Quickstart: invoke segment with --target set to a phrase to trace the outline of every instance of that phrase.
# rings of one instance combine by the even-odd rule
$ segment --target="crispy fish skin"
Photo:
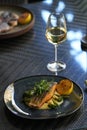
[[[43,94],[38,96],[36,95],[32,97],[31,96],[30,102],[27,102],[27,105],[30,107],[39,108],[46,102],[52,98],[56,89],[56,82],[49,90],[48,92],[44,92]]]

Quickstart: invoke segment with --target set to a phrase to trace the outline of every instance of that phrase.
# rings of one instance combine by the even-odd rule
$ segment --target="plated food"
[[[16,14],[15,12],[5,11],[1,11],[0,14],[0,33],[4,33],[13,29],[14,29],[14,27],[18,26],[20,24],[28,24],[31,20],[31,14],[29,12],[25,12],[20,15]]]
[[[74,82],[71,80],[64,77],[58,76],[40,75],[41,76],[35,75],[37,76],[31,76],[27,77],[17,80],[9,85],[6,89],[4,93],[4,101],[7,108],[14,114],[23,118],[32,119],[47,119],[56,118],[69,115],[72,114],[78,110],[79,110],[82,105],[84,98],[83,92],[81,88]],[[13,104],[12,103],[12,96],[14,92],[14,99],[16,106],[15,108]],[[18,108],[24,113],[19,112],[17,108]],[[60,87],[61,85],[61,90],[63,91],[60,91]],[[43,86],[44,84],[44,87],[40,87]],[[28,114],[23,114],[26,113]],[[68,89],[65,89],[66,88]],[[63,93],[60,93],[61,92]]]
[[[63,103],[64,97],[64,96],[68,95],[69,96],[73,91],[73,82],[68,79],[65,79],[61,80],[61,81],[57,83],[58,82],[51,82],[53,81],[48,82],[47,80],[42,80],[39,82],[38,83],[36,82],[33,89],[25,91],[23,95],[23,99],[25,104],[30,107],[32,108],[43,109],[51,109],[56,108],[56,107],[61,105]]]
[[[28,24],[31,20],[32,18],[31,13],[25,12],[21,14],[18,19],[18,23],[24,25],[24,24]]]
[[[12,28],[18,25],[18,19],[19,17],[16,13],[7,11],[1,11],[0,14],[0,33],[2,33],[12,30],[10,29],[14,29]]]
[[[0,39],[4,39],[16,37],[21,35],[29,31],[33,26],[35,21],[35,17],[34,15],[30,10],[23,7],[18,6],[14,5],[1,5],[0,8]]]

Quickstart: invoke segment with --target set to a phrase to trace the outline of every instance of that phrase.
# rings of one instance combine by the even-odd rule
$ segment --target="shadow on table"
[[[5,107],[5,111],[6,117],[9,123],[10,124],[14,127],[12,128],[16,127],[14,128],[18,128],[22,130],[32,130],[30,129],[35,130],[57,130],[61,129],[62,130],[66,128],[67,130],[70,125],[72,129],[73,127],[74,122],[76,122],[76,120],[80,117],[83,110],[83,108],[81,108],[76,112],[71,115],[64,117],[63,117],[56,119],[52,119],[36,120],[26,119],[18,117],[13,114],[6,108]]]

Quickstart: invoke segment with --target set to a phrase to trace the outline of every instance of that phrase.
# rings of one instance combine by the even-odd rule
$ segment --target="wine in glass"
[[[62,43],[66,40],[67,32],[66,23],[65,18],[63,13],[54,12],[49,15],[47,24],[46,28],[46,32],[45,34],[47,39],[50,43],[54,45],[55,49],[55,61],[53,61],[47,64],[47,68],[51,71],[53,72],[57,72],[62,70],[66,68],[66,64],[65,63],[61,61],[57,61],[57,51],[58,45]]]

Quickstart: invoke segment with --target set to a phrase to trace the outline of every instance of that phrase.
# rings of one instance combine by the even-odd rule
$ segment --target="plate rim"
[[[79,107],[76,108],[74,111],[71,112],[66,114],[63,114],[63,115],[61,114],[57,116],[55,113],[55,117],[31,117],[31,115],[28,115],[29,116],[21,114],[15,110],[15,109],[10,107],[6,102],[5,95],[6,96],[5,94],[7,90],[12,83],[9,84],[6,88],[4,92],[4,103],[5,103],[5,105],[8,108],[8,110],[10,110],[10,112],[12,112],[14,114],[18,116],[23,118],[26,118],[26,119],[55,119],[55,118],[59,118],[59,117],[65,117],[65,116],[68,116],[76,112],[76,111],[78,111],[81,107],[82,105],[84,100],[84,92],[83,92],[83,89],[71,79],[64,76],[56,76],[56,75],[33,75],[33,76],[26,76],[26,77],[23,77],[16,80],[13,83],[23,79],[26,79],[26,78],[32,78],[32,77],[43,77],[43,76],[47,76],[47,77],[60,77],[60,78],[65,78],[65,79],[68,79],[71,80],[75,85],[78,86],[79,89],[79,88],[82,94],[82,99],[81,99],[81,103],[80,103]],[[13,105],[10,103],[11,106]],[[10,101],[11,102],[11,101]]]

